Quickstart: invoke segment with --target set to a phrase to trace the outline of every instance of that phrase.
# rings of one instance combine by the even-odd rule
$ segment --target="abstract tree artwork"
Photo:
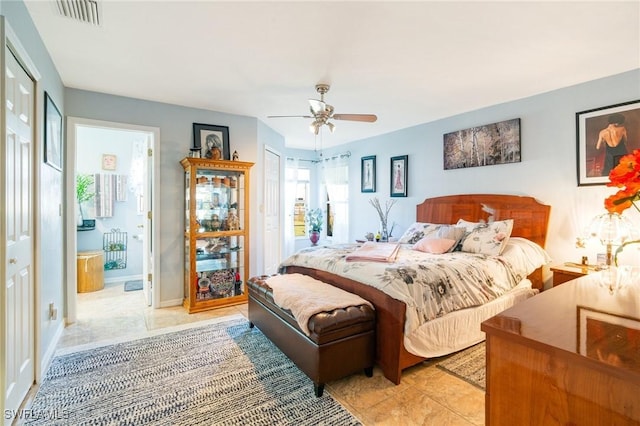
[[[520,118],[509,120],[491,124],[474,127],[450,133],[444,135],[444,170],[452,169],[521,162]]]

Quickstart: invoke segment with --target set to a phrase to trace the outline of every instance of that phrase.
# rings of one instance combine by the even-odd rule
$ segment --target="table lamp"
[[[612,246],[618,246],[623,244],[630,236],[632,225],[626,218],[617,213],[607,213],[596,216],[589,225],[589,235],[590,237],[599,239],[601,244],[606,246],[606,265],[609,266],[612,264]]]

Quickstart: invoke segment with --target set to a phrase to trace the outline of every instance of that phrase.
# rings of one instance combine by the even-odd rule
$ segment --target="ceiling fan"
[[[330,87],[328,84],[318,84],[314,87],[320,95],[320,100],[314,99],[309,99],[310,111],[312,115],[282,116],[268,116],[268,118],[309,118],[314,120],[310,125],[310,131],[317,135],[322,125],[326,125],[332,133],[336,126],[328,120],[341,120],[350,121],[369,122],[371,123],[377,121],[377,116],[373,114],[334,114],[334,107],[324,102],[324,95],[329,91]]]

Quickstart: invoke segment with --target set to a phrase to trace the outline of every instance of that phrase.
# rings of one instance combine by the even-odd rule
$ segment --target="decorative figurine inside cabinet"
[[[254,163],[187,157],[181,161],[185,174],[185,254],[184,307],[191,313],[219,307],[243,303],[248,300],[244,284],[249,274],[249,172]]]

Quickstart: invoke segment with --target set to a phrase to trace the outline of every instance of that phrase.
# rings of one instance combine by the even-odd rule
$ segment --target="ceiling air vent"
[[[60,15],[71,18],[75,20],[95,25],[101,25],[101,16],[99,5],[96,0],[56,0],[56,9]]]

